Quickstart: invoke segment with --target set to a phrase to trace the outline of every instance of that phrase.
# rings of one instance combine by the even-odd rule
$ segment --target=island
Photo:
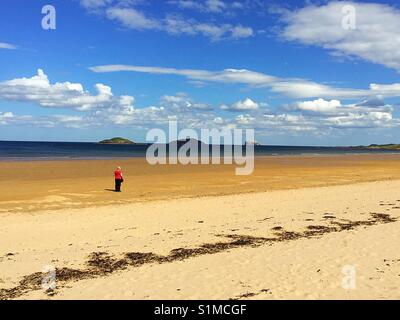
[[[114,138],[103,140],[98,143],[103,144],[127,144],[132,145],[130,144],[135,144],[134,142],[128,139],[120,137],[114,137]]]

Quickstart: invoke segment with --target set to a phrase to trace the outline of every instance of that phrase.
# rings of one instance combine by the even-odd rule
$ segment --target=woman
[[[123,173],[122,175],[121,167],[116,167],[118,168],[114,171],[115,181],[115,191],[117,192],[121,192],[121,185],[124,180],[123,179]]]

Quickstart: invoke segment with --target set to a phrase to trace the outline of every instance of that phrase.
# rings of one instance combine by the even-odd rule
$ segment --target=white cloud
[[[175,112],[183,112],[196,110],[209,111],[214,109],[209,105],[204,103],[198,103],[194,101],[185,94],[179,94],[174,96],[168,95],[164,95],[160,100],[160,105]]]
[[[55,115],[38,116],[26,115],[16,115],[10,112],[0,113],[0,125],[10,125],[29,126],[51,128],[57,127],[61,126],[61,127],[78,129],[94,127],[100,124],[94,121],[91,117],[87,117],[67,115],[61,115],[63,114]]]
[[[0,99],[19,101],[34,102],[44,107],[61,108],[65,107],[86,110],[101,106],[107,104],[112,103],[113,97],[110,87],[100,84],[96,84],[97,95],[92,95],[83,89],[83,86],[79,83],[66,82],[51,84],[47,76],[43,70],[39,69],[37,75],[30,78],[21,78],[0,82]]]
[[[0,43],[0,49],[6,49],[13,50],[18,48],[15,45],[7,43],[1,42]]]
[[[90,9],[95,9],[106,6],[108,4],[112,3],[113,0],[80,0],[80,4],[85,8]]]
[[[241,127],[254,128],[258,132],[264,134],[274,134],[310,133],[318,135],[331,134],[331,135],[342,134],[344,130],[350,130],[371,129],[371,130],[396,128],[400,127],[400,119],[393,116],[393,107],[389,105],[385,105],[382,100],[379,105],[377,99],[372,102],[365,101],[357,104],[352,104],[344,105],[340,100],[334,100],[328,101],[321,99],[310,101],[301,101],[285,107],[286,111],[279,113],[266,112],[262,114],[252,115],[248,113],[242,114],[235,117],[234,123]],[[368,106],[369,104],[373,105],[372,107]]]
[[[6,113],[2,113],[1,116],[3,119],[11,118],[15,117],[14,116],[12,112],[4,112]]]
[[[120,22],[125,27],[137,30],[157,30],[161,28],[161,23],[154,19],[146,17],[144,14],[132,8],[124,8],[114,7],[106,10],[107,17],[111,20],[116,20]]]
[[[24,77],[0,82],[0,99],[8,101],[30,102],[46,108],[69,108],[80,114],[66,115],[52,115],[37,117],[29,115],[17,116],[10,112],[0,113],[0,124],[24,124],[45,127],[54,127],[58,125],[71,128],[80,128],[110,125],[130,125],[138,127],[150,127],[166,122],[175,116],[188,125],[200,126],[207,122],[213,123],[215,115],[211,114],[212,107],[205,103],[199,103],[182,93],[174,96],[168,95],[161,97],[159,105],[140,108],[134,106],[135,100],[133,96],[126,95],[114,96],[110,87],[103,84],[96,84],[98,95],[93,95],[86,91],[80,83],[62,82],[51,83],[43,70],[39,69],[38,74],[32,77]]]
[[[370,112],[368,113],[351,113],[347,115],[333,117],[325,119],[325,123],[327,126],[339,128],[363,128],[386,127],[398,127],[399,123],[398,118],[395,123],[393,120],[392,114],[383,112]]]
[[[254,33],[253,29],[248,27],[244,27],[240,25],[233,27],[231,31],[232,35],[231,36],[236,39],[250,37],[254,35]]]
[[[163,126],[170,120],[177,120],[183,127],[198,128],[219,128],[223,127],[232,128],[253,128],[260,132],[286,133],[311,132],[320,135],[332,130],[359,129],[365,128],[374,129],[399,127],[400,120],[393,117],[393,107],[386,105],[371,107],[364,107],[359,104],[344,105],[339,101],[327,101],[321,100],[299,102],[293,105],[302,107],[288,110],[282,113],[261,112],[261,108],[256,108],[255,105],[261,106],[261,103],[256,104],[251,98],[237,103],[242,113],[238,115],[223,117],[210,110],[194,109],[189,104],[196,104],[190,98],[183,94],[161,97],[159,105],[138,109],[132,109],[132,112],[122,112],[120,108],[104,110],[99,111],[104,117],[102,121],[126,126],[130,125],[146,127]]]
[[[206,0],[205,3],[207,9],[211,12],[220,12],[226,9],[227,5],[223,1],[219,0]]]
[[[305,101],[297,102],[291,105],[284,107],[288,110],[295,111],[299,111],[310,112],[319,114],[334,115],[332,114],[340,115],[352,113],[367,113],[376,112],[391,113],[394,109],[390,106],[385,104],[383,100],[379,99],[366,100],[356,104],[351,104],[343,105],[341,101],[337,100],[329,100],[320,99],[309,101]]]
[[[241,2],[237,1],[231,2],[233,1],[211,0],[196,0],[198,1],[190,0],[171,0],[167,3],[175,5],[181,9],[187,9],[196,10],[201,12],[212,13],[221,13],[230,14],[233,10],[243,9],[245,6],[245,1]]]
[[[177,35],[197,35],[199,34],[209,38],[215,41],[220,40],[224,38],[238,38],[234,33],[235,27],[229,24],[218,25],[210,23],[199,23],[192,19],[183,19],[182,17],[174,15],[170,15],[165,18],[164,23],[164,30],[170,34]]]
[[[201,35],[209,38],[213,41],[218,41],[226,39],[240,39],[250,37],[254,35],[253,29],[239,24],[235,25],[227,23],[201,22],[194,19],[190,19],[174,14],[168,14],[160,18],[150,17],[132,5],[137,2],[127,1],[120,1],[115,3],[110,0],[82,0],[80,4],[89,11],[104,15],[107,19],[116,21],[126,28],[139,31],[150,30],[165,32],[172,35]],[[201,5],[206,11],[215,12],[224,9],[225,3],[218,0],[208,0]],[[180,6],[189,7],[197,7],[196,3],[191,1],[182,1]]]
[[[0,99],[10,101],[33,102],[42,107],[65,108],[73,108],[72,114],[51,114],[44,116],[20,115],[13,111],[0,112],[0,125],[27,125],[45,127],[87,128],[113,126],[126,126],[145,129],[163,126],[170,120],[177,120],[182,126],[196,129],[203,128],[253,128],[262,133],[272,132],[277,133],[310,132],[318,135],[335,130],[370,128],[374,129],[400,127],[400,119],[393,117],[393,107],[385,104],[381,98],[363,101],[356,104],[344,104],[338,99],[329,100],[319,99],[307,101],[300,101],[286,107],[286,110],[272,113],[264,107],[265,103],[255,102],[251,97],[224,107],[224,109],[241,113],[219,115],[209,104],[196,102],[185,93],[180,93],[162,96],[158,104],[140,108],[135,107],[135,97],[127,95],[114,96],[110,87],[103,84],[97,84],[98,95],[92,95],[83,89],[82,83],[58,82],[51,84],[43,71],[39,70],[37,75],[29,78],[24,77],[0,82]],[[217,81],[237,81],[237,72],[212,74],[187,70],[181,72],[204,77],[210,77]],[[252,75],[245,72],[245,79]]]
[[[327,101],[323,99],[317,99],[319,100],[310,101],[298,102],[297,105],[298,110],[310,111],[314,112],[323,113],[330,113],[335,112],[342,106],[340,101],[338,100],[333,100]]]
[[[400,38],[398,34],[400,27],[400,11],[397,9],[388,5],[371,3],[359,3],[347,1],[333,1],[327,4],[319,6],[311,5],[296,11],[284,13],[284,20],[286,24],[282,34],[285,39],[291,41],[297,41],[304,44],[320,46],[330,50],[335,54],[358,57],[368,61],[386,66],[400,71]],[[344,6],[352,5],[355,10],[355,29],[347,29],[342,27],[342,21],[346,14],[343,11]]]
[[[56,115],[48,117],[48,121],[53,123],[55,127],[56,126],[59,125],[63,126],[67,128],[83,128],[93,126],[95,126],[95,123],[88,121],[90,119],[81,116],[65,115]]]
[[[250,125],[255,124],[256,120],[257,119],[247,114],[244,115],[238,115],[235,119],[237,124],[242,125]]]
[[[260,105],[249,98],[244,99],[246,100],[236,102],[229,106],[224,104],[221,107],[221,109],[229,111],[235,111],[233,112],[242,111],[251,111],[258,110]]]
[[[4,125],[9,123],[10,118],[11,119],[15,117],[14,116],[12,112],[0,112],[0,124]]]
[[[280,114],[267,114],[256,118],[248,115],[241,115],[236,118],[236,122],[241,125],[250,128],[254,128],[258,131],[277,134],[281,132],[288,134],[301,131],[307,132],[312,131],[319,136],[329,131],[334,135],[335,133],[331,130],[340,130],[337,132],[347,129],[372,129],[391,128],[398,127],[400,123],[399,119],[394,119],[391,113],[377,112],[371,112],[369,113],[351,113],[347,115],[326,117],[312,117],[304,115]]]
[[[307,116],[310,112],[312,117],[316,117],[323,126],[334,127],[387,127],[399,126],[399,119],[394,120],[392,115],[393,109],[390,105],[385,105],[382,100],[381,105],[367,106],[369,104],[365,102],[358,104],[352,104],[344,105],[338,100],[327,101],[322,99],[299,102],[288,108],[288,110],[301,112],[302,116]]]
[[[225,24],[205,23],[199,22],[193,19],[186,19],[176,15],[168,15],[163,19],[158,20],[147,17],[142,13],[135,9],[131,8],[123,8],[115,7],[106,10],[106,14],[109,19],[119,21],[124,26],[131,29],[140,30],[149,30],[164,31],[173,35],[202,35],[216,41],[224,39],[236,39],[245,38],[253,36],[253,30],[249,27],[244,27],[240,25]]]
[[[265,85],[275,81],[276,78],[271,76],[256,72],[246,70],[230,69],[215,72],[213,71],[188,69],[180,69],[157,67],[129,66],[131,65],[106,65],[102,66],[97,66],[89,68],[91,71],[100,73],[107,72],[119,72],[123,71],[170,75],[177,75],[186,77],[192,80],[217,82],[226,83],[238,83],[254,85],[254,86],[261,85]]]
[[[184,9],[193,9],[202,11],[204,10],[204,6],[202,2],[198,1],[190,0],[172,0],[167,2],[170,4],[173,4],[178,6],[179,8]]]
[[[206,82],[231,83],[235,83],[259,87],[264,87],[268,88],[272,91],[278,93],[294,98],[322,98],[345,99],[363,99],[375,97],[379,95],[386,98],[391,97],[400,97],[400,84],[383,85],[381,84],[371,84],[368,89],[340,88],[317,83],[303,79],[281,78],[265,74],[244,69],[226,69],[222,71],[192,70],[194,69],[180,69],[157,67],[149,67],[125,65],[105,65],[101,66],[95,66],[88,69],[94,72],[118,72],[125,71],[155,74],[174,75],[184,76],[190,80]]]
[[[378,84],[371,84],[370,86],[370,90],[377,93],[377,95],[380,95],[388,97],[391,96],[397,96],[400,91],[400,83],[397,83],[388,85]]]

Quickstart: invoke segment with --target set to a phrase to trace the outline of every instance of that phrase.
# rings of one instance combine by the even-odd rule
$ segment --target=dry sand
[[[95,184],[108,185],[110,167],[115,161],[96,161],[0,163],[1,198],[0,229],[0,299],[285,299],[369,299],[400,298],[400,252],[398,248],[400,231],[400,171],[399,156],[378,156],[294,157],[257,159],[255,175],[235,178],[233,168],[221,166],[173,167],[148,167],[138,160],[121,161],[128,176],[122,195],[95,188]],[[43,268],[49,265],[57,269],[57,286],[54,291],[45,293],[41,286]],[[342,287],[344,265],[354,267],[356,274],[354,289]],[[8,174],[12,168],[19,178],[11,184],[14,190],[6,191]],[[68,182],[74,182],[74,190],[70,189]]]

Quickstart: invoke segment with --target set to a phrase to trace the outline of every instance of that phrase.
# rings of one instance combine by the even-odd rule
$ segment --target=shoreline
[[[0,157],[0,163],[4,162],[8,163],[17,162],[37,162],[44,161],[42,162],[61,161],[79,161],[118,160],[141,159],[146,159],[146,156],[140,155],[135,156],[131,155],[129,156],[118,156],[90,157],[92,156],[84,157],[17,157]],[[352,156],[391,155],[400,155],[400,151],[385,150],[381,150],[369,151],[364,152],[322,153],[304,153],[282,154],[254,154],[254,158],[275,158],[298,157],[335,157],[348,156]],[[223,158],[223,156],[219,156],[221,157],[216,158]],[[203,165],[200,162],[199,165]],[[224,164],[223,162],[220,164]]]

